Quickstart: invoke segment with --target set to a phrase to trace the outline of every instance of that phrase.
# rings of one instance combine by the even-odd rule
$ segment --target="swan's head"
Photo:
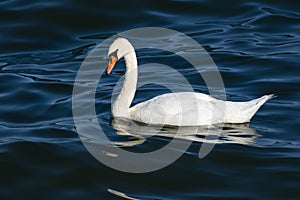
[[[108,55],[109,62],[107,68],[107,74],[110,74],[115,65],[117,61],[124,57],[126,54],[130,53],[135,50],[134,49],[133,47],[127,39],[123,38],[117,38],[110,46],[109,48]]]

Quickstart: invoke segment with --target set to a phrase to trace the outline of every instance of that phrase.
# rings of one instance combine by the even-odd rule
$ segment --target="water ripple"
[[[0,108],[1,112],[0,127],[1,183],[0,191],[2,199],[18,199],[26,197],[32,199],[112,199],[116,197],[132,199],[292,199],[298,199],[300,154],[299,117],[300,110],[299,75],[300,12],[295,1],[242,2],[235,0],[230,0],[222,4],[218,1],[174,0],[160,1],[80,1],[38,1],[0,0]],[[267,93],[275,93],[278,97],[266,103],[253,119],[249,127],[240,131],[240,127],[230,128],[220,138],[212,152],[204,159],[199,159],[198,154],[204,136],[199,133],[196,140],[181,158],[166,168],[150,174],[127,174],[118,172],[100,163],[87,152],[77,135],[72,116],[72,92],[74,79],[82,62],[92,49],[103,40],[117,33],[130,29],[145,26],[151,26],[171,28],[186,34],[201,44],[210,54],[221,72],[226,89],[228,99],[235,101],[246,101]],[[118,135],[118,129],[126,128],[132,133],[132,127],[118,127],[114,130],[111,118],[110,105],[113,88],[124,72],[124,63],[121,62],[113,75],[102,77],[96,92],[96,108],[99,122],[111,140],[126,150],[140,152],[148,152],[164,146],[173,139],[172,130],[165,128],[156,136],[148,137],[149,129],[139,133],[148,136],[143,140],[137,140],[134,136]],[[197,92],[208,92],[205,83],[190,65],[173,54],[156,50],[143,49],[137,52],[139,63],[143,64],[155,62],[170,65],[188,79]],[[140,102],[169,91],[165,88],[154,83],[139,88],[134,103]],[[173,83],[172,75],[161,71],[159,75]],[[181,135],[181,141],[188,140],[187,131]],[[182,52],[188,48],[183,46],[177,49]],[[165,162],[157,159],[152,162]],[[169,151],[180,151],[174,148]],[[107,152],[106,156],[113,156]]]

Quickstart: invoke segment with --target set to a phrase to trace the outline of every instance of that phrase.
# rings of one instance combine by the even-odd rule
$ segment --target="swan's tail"
[[[249,102],[253,102],[254,107],[255,105],[259,107],[263,105],[264,103],[270,99],[274,98],[277,96],[273,94],[268,94],[270,95],[265,95],[257,99],[252,100]]]
[[[245,110],[247,110],[247,113],[249,113],[249,121],[264,103],[269,100],[276,97],[276,95],[272,94],[268,95],[265,95],[257,99],[252,100],[248,102],[250,104],[246,107],[249,107]]]
[[[250,122],[251,119],[254,115],[264,103],[270,99],[275,97],[275,95],[271,94],[269,95],[265,95],[259,98],[250,101],[244,102],[226,102],[226,108],[227,112],[225,114],[225,122],[228,123],[245,123]]]

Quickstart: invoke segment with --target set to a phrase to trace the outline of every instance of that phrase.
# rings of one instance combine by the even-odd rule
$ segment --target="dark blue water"
[[[263,1],[259,2],[233,1],[112,1],[39,1],[1,0],[0,5],[0,172],[0,199],[122,199],[120,192],[137,199],[300,199],[300,136],[299,131],[300,109],[300,75],[300,4],[296,1]],[[178,160],[162,170],[143,174],[132,174],[116,171],[102,164],[87,151],[79,138],[73,122],[72,109],[72,91],[76,73],[84,59],[93,48],[105,39],[117,33],[130,29],[146,26],[153,26],[173,29],[188,35],[200,43],[209,53],[221,72],[225,85],[228,99],[242,101],[253,99],[264,94],[275,93],[278,97],[267,102],[251,121],[250,128],[258,134],[248,142],[234,142],[229,137],[228,142],[217,144],[211,153],[203,159],[198,159],[198,152],[202,142],[194,142],[187,152]],[[112,77],[103,77],[103,84],[96,90],[101,97],[96,104],[99,120],[112,140],[126,141],[132,138],[117,135],[111,125],[110,100],[113,86],[121,75],[123,68],[118,68]],[[150,51],[137,52],[141,63],[164,61],[175,68],[183,68],[176,61],[176,55],[155,54]],[[162,146],[170,141],[170,137],[156,136],[129,150],[149,151]],[[141,102],[167,90],[154,84],[143,87],[138,91],[135,102]],[[192,79],[187,70],[185,74],[199,91],[206,92],[205,85]]]

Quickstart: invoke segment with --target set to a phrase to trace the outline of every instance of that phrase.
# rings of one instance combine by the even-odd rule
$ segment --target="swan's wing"
[[[130,115],[133,120],[139,121],[151,124],[162,124],[191,126],[193,125],[210,124],[212,117],[214,113],[213,112],[219,104],[215,101],[219,101],[207,95],[199,93],[187,92],[183,92],[181,93],[170,93],[161,95],[142,103],[136,105],[130,109]]]

